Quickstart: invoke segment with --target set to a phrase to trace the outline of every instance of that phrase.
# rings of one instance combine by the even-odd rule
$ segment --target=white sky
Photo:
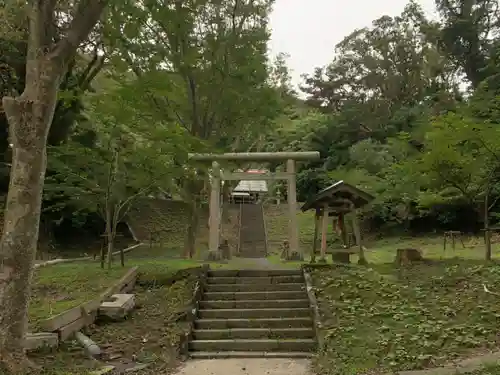
[[[323,66],[331,62],[334,56],[334,46],[355,29],[371,25],[372,21],[384,15],[397,15],[401,13],[407,2],[406,0],[351,0],[347,1],[335,0],[276,0],[273,13],[271,15],[271,23],[272,35],[269,47],[272,55],[282,52],[288,53],[290,57],[288,65],[291,70],[294,86],[302,82],[300,76],[305,73],[309,74],[313,73],[315,67]],[[434,14],[434,0],[418,0],[429,16]]]

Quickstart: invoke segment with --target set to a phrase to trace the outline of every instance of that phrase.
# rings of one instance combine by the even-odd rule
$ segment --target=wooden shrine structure
[[[190,160],[202,162],[212,162],[211,175],[211,188],[209,204],[209,256],[213,259],[220,259],[219,247],[220,243],[221,201],[221,185],[222,181],[259,180],[287,180],[287,186],[289,225],[289,235],[290,253],[292,257],[303,259],[303,254],[299,246],[297,218],[296,171],[296,161],[304,161],[319,160],[320,156],[319,152],[314,151],[310,152],[258,152],[236,153],[212,154],[188,154]],[[243,172],[230,172],[222,171],[219,162],[228,162],[236,163],[247,162],[262,162],[281,161],[286,162],[286,172],[253,173]]]
[[[361,236],[361,231],[356,211],[373,200],[373,196],[341,180],[324,189],[314,196],[303,205],[302,211],[315,210],[315,226],[311,261],[314,262],[317,249],[317,239],[321,220],[321,237],[320,262],[326,262],[328,219],[330,217],[334,217],[333,223],[333,229],[338,228],[339,230],[344,249],[340,249],[336,251],[332,252],[332,259],[342,261],[348,261],[350,254],[356,252],[349,249],[345,222],[346,214],[353,212],[354,214],[352,219],[353,229],[358,247],[360,262],[365,262],[364,253],[364,249]],[[338,256],[334,255],[338,252]]]

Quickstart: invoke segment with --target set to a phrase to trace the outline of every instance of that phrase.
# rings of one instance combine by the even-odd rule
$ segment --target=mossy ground
[[[387,371],[411,370],[438,366],[457,358],[476,355],[497,347],[500,340],[497,331],[500,315],[499,297],[484,291],[483,284],[494,291],[500,283],[500,267],[496,264],[470,260],[446,260],[399,269],[383,264],[368,267],[342,266],[314,271],[313,276],[324,325],[325,347],[319,354],[316,364],[318,374],[333,375],[379,373]]]

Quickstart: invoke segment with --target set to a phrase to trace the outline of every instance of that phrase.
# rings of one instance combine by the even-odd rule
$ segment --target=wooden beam
[[[348,241],[346,229],[345,220],[345,216],[344,214],[340,214],[338,217],[340,233],[341,239],[343,246],[348,247]]]
[[[236,153],[212,154],[204,154],[188,153],[188,159],[196,161],[270,161],[283,160],[281,161],[290,160],[301,161],[320,160],[320,153],[316,151],[306,152],[258,152]]]
[[[220,166],[215,160],[212,164],[212,174],[211,189],[209,205],[209,251],[218,253],[219,249],[220,211],[220,199],[221,181],[219,177],[220,175]]]
[[[355,233],[356,240],[359,250],[359,258],[358,263],[361,264],[367,264],[366,258],[364,252],[364,248],[362,243],[362,239],[361,230],[358,217],[356,211],[354,211],[352,220],[354,235]]]
[[[315,221],[314,230],[313,245],[311,257],[311,263],[314,263],[315,261],[317,246],[317,240],[319,229],[319,225],[321,214],[321,212],[318,208],[315,213]]]
[[[288,181],[287,188],[287,194],[289,213],[289,235],[290,251],[293,256],[299,253],[301,261],[303,259],[303,255],[299,246],[298,228],[297,217],[297,200],[296,185],[295,166],[295,162],[292,158],[287,161],[287,173],[291,175]]]
[[[326,262],[326,254],[327,242],[328,220],[328,213],[329,211],[328,206],[325,206],[323,210],[322,223],[321,247],[320,263],[321,262]]]
[[[271,173],[271,172],[259,174],[255,173],[243,172],[223,172],[221,176],[221,180],[230,181],[242,181],[240,180],[249,181],[276,180],[287,180],[293,176],[293,174],[282,172]]]

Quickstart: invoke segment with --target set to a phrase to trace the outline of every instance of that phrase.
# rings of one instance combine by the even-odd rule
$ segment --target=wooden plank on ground
[[[56,331],[62,327],[67,325],[81,317],[81,306],[77,306],[65,311],[53,317],[46,319],[41,322],[41,326],[44,330],[51,331]]]
[[[114,294],[117,294],[129,285],[131,284],[135,284],[137,277],[138,267],[133,267],[116,283],[114,284],[103,293],[100,295],[103,300]]]
[[[59,335],[59,339],[61,342],[67,339],[80,330],[94,322],[97,316],[97,312],[94,311],[89,314],[86,314],[86,316],[82,316],[78,319],[63,327],[58,330]]]

